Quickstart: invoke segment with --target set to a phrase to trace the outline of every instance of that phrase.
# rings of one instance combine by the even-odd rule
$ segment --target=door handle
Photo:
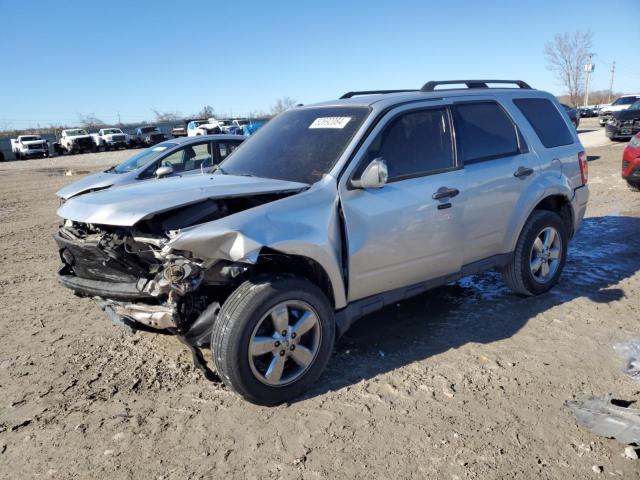
[[[518,178],[523,178],[528,176],[534,173],[534,171],[532,168],[524,167],[520,166],[513,175]]]
[[[456,196],[460,193],[458,189],[445,187],[440,187],[432,196],[433,200],[438,200],[446,198],[452,198]]]

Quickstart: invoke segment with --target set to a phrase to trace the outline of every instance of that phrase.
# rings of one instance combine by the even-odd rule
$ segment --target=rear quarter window
[[[574,140],[565,122],[560,113],[553,103],[549,100],[541,98],[523,98],[512,100],[516,106],[526,118],[536,133],[545,148],[550,148],[573,144]]]
[[[457,147],[459,156],[465,163],[469,163],[518,154],[520,153],[519,135],[515,126],[502,108],[494,101],[483,102],[463,103],[454,105],[453,112]]]

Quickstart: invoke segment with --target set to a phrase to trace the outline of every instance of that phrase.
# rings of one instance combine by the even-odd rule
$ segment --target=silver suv
[[[330,357],[335,340],[358,319],[378,309],[443,284],[490,269],[499,269],[511,290],[523,296],[544,293],[558,281],[566,259],[568,243],[584,216],[588,198],[586,156],[565,111],[552,95],[533,89],[522,81],[464,80],[426,83],[420,90],[351,92],[334,101],[291,109],[273,119],[227,158],[214,173],[135,184],[70,198],[57,212],[65,221],[56,235],[61,259],[60,282],[81,296],[92,297],[113,321],[133,328],[174,333],[192,347],[197,364],[204,368],[199,348],[210,343],[216,371],[225,384],[251,402],[272,406],[301,394],[319,378]]]

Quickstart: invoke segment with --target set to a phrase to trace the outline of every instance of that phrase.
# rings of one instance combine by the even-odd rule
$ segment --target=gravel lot
[[[135,479],[228,478],[419,478],[458,479],[527,478],[582,479],[593,477],[640,478],[640,461],[623,458],[624,446],[578,427],[563,402],[595,394],[612,393],[615,398],[640,402],[640,385],[621,373],[622,362],[612,348],[616,342],[640,336],[640,195],[627,189],[619,174],[623,144],[599,140],[605,133],[585,120],[590,168],[591,201],[584,224],[573,243],[560,285],[541,297],[523,299],[510,295],[495,272],[471,277],[364,318],[339,342],[329,368],[313,391],[293,404],[266,409],[248,404],[218,384],[209,383],[192,365],[190,353],[173,337],[130,333],[111,325],[91,301],[79,299],[55,283],[54,275],[59,262],[52,234],[57,226],[55,190],[84,174],[120,162],[133,151],[111,152],[0,164],[0,330],[0,478],[120,478]],[[593,466],[602,466],[603,473],[594,473]]]

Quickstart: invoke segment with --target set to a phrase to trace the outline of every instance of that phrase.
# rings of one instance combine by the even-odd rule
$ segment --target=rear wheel
[[[633,191],[637,192],[640,191],[640,182],[635,182],[627,180],[627,184],[629,188]]]
[[[568,237],[565,226],[560,216],[553,212],[538,210],[533,212],[525,224],[518,240],[511,263],[504,268],[502,273],[506,284],[516,293],[528,296],[536,295],[546,292],[556,284],[561,274],[566,260]]]
[[[216,370],[226,385],[249,401],[262,405],[274,405],[292,399],[305,391],[319,378],[332,353],[335,334],[335,322],[332,308],[327,298],[320,289],[304,278],[271,276],[243,283],[223,304],[213,330],[211,345]]]

